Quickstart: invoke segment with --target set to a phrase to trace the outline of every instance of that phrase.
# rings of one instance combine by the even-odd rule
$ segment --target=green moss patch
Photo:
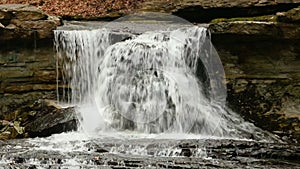
[[[246,17],[230,18],[218,18],[211,21],[210,23],[228,22],[241,21],[252,21],[269,22],[277,22],[277,16],[275,15],[267,15],[263,16],[251,17]]]

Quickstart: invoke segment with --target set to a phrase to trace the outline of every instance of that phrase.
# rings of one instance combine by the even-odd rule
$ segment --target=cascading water
[[[190,54],[189,58],[185,58],[184,42],[189,39],[184,39],[190,36],[185,33],[192,31],[196,36],[196,38],[200,38],[206,33],[204,28],[198,28],[194,27],[194,29],[178,30],[167,32],[151,32],[141,35],[134,39],[118,43],[109,47],[105,53],[103,62],[100,66],[100,71],[98,80],[99,88],[96,93],[96,102],[104,115],[111,115],[110,120],[108,125],[118,129],[126,129],[135,130],[148,133],[156,133],[168,131],[175,132],[186,133],[194,127],[195,132],[205,134],[212,133],[218,124],[220,115],[210,110],[207,101],[204,96],[202,89],[194,75],[193,69],[195,69],[198,58]],[[199,129],[195,125],[199,120],[202,125]],[[222,129],[217,129],[218,134],[222,134]],[[215,120],[209,120],[210,116],[214,116]],[[193,43],[193,40],[187,43]],[[190,61],[190,67],[187,65]]]
[[[66,64],[63,65],[64,73],[67,73],[64,75],[64,84],[69,84],[68,88],[73,88],[72,92],[68,91],[62,95],[69,102],[77,102],[84,103],[90,101],[89,99],[93,96],[94,88],[97,77],[98,69],[98,65],[101,64],[105,50],[110,44],[109,32],[104,31],[93,30],[91,31],[59,31],[59,33],[55,30],[55,39],[56,49],[59,53],[57,54],[66,54],[62,56],[57,57],[64,60]]]
[[[299,166],[297,162],[297,152],[299,148],[292,145],[276,143],[277,139],[265,132],[246,122],[240,117],[225,106],[226,92],[224,81],[224,72],[219,58],[210,41],[210,35],[206,28],[189,25],[167,25],[168,29],[160,29],[163,24],[154,24],[157,29],[151,30],[151,24],[119,23],[110,24],[104,29],[82,30],[55,30],[55,45],[58,55],[57,59],[58,71],[62,73],[62,80],[57,83],[64,84],[66,90],[61,92],[61,100],[77,106],[78,116],[81,131],[56,134],[46,138],[23,139],[4,142],[0,141],[0,168],[114,168],[203,168],[207,167],[224,168],[294,168]],[[141,27],[143,31],[130,32],[130,25]],[[119,29],[115,24],[124,27]],[[261,142],[264,138],[269,142]],[[89,22],[82,24],[93,25]],[[293,157],[294,161],[288,162]]]
[[[66,31],[60,30],[55,31],[55,45],[60,58],[63,62],[64,79],[72,90],[70,99],[73,104],[79,105],[81,127],[90,133],[96,133],[114,130],[119,131],[129,130],[141,133],[194,133],[204,136],[231,137],[241,138],[248,137],[257,130],[252,124],[244,122],[239,116],[225,109],[224,102],[226,95],[224,91],[223,71],[216,62],[212,62],[214,58],[207,28],[194,26],[185,26],[180,28],[167,31],[150,31],[137,36],[119,33],[119,41],[111,37],[116,37],[116,33],[107,29]],[[200,80],[196,76],[200,76]]]

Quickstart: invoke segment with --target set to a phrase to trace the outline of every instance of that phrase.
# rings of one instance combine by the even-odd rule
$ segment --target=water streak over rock
[[[208,67],[215,56],[211,53],[213,46],[207,45],[208,38],[206,28],[196,27],[186,27],[169,31],[148,32],[123,42],[113,43],[108,39],[113,33],[106,29],[73,31],[60,30],[55,32],[56,42],[56,47],[60,57],[64,58],[65,78],[73,92],[70,99],[73,103],[81,105],[81,110],[82,127],[90,132],[96,132],[114,129],[121,130],[131,130],[146,133],[174,132],[187,133],[192,132],[204,135],[262,139],[259,129],[255,128],[252,124],[244,122],[239,116],[224,108],[224,88],[220,87],[223,83],[219,76],[223,74],[219,67]],[[204,89],[205,83],[194,76],[200,71],[200,75],[205,75],[206,70],[206,77],[201,80],[208,80],[208,86]],[[199,63],[205,66],[199,70]]]

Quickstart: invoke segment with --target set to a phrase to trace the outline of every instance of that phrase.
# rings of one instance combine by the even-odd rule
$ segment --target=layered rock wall
[[[24,137],[27,130],[23,130],[24,125],[47,111],[50,113],[55,110],[49,109],[47,105],[38,109],[32,105],[41,99],[56,99],[57,78],[56,63],[54,56],[54,51],[52,43],[53,35],[53,31],[60,24],[60,20],[56,17],[52,17],[45,14],[36,8],[28,5],[0,5],[0,132],[0,138],[7,138]]]
[[[269,16],[246,18],[216,19],[209,26],[212,33],[212,40],[219,53],[225,69],[227,79],[228,95],[228,104],[232,109],[240,114],[246,119],[252,122],[262,128],[277,134],[287,141],[295,142],[299,142],[300,138],[300,46],[300,36],[299,7],[285,12],[279,12]]]
[[[52,30],[56,29],[57,26],[61,24],[59,18],[50,16],[47,15],[40,10],[32,6],[27,5],[15,4],[9,4],[5,5],[0,5],[0,40],[1,44],[10,40],[15,39],[23,39],[27,40],[32,39],[32,40],[43,39],[48,39],[53,37]]]
[[[203,22],[211,22],[209,28],[212,33],[212,40],[221,58],[226,72],[228,92],[228,106],[256,125],[279,135],[288,142],[299,142],[300,130],[300,52],[300,36],[299,9],[300,1],[296,0],[283,1],[228,1],[190,1],[172,1],[164,2],[158,1],[147,1],[139,11],[156,11],[173,13],[192,21]],[[26,14],[23,20],[19,18],[23,13],[17,14],[15,8],[21,8],[21,12],[25,7],[19,6],[8,9],[9,6],[0,6],[0,41],[1,45],[0,50],[0,118],[10,120],[10,122],[19,121],[21,111],[31,112],[32,108],[26,106],[22,108],[26,104],[32,105],[36,101],[40,99],[56,99],[56,61],[52,44],[53,30],[60,22],[44,14]],[[30,7],[26,8],[30,11],[35,11]],[[49,23],[53,24],[48,28]],[[26,18],[28,15],[33,17]],[[231,18],[236,16],[240,18]],[[257,15],[265,15],[260,17]]]
[[[49,97],[48,95],[54,95],[50,92],[56,91],[56,71],[54,54],[52,45],[53,31],[60,23],[59,18],[48,16],[36,8],[28,5],[0,5],[0,22],[2,26],[0,28],[0,79],[0,110],[2,115],[10,111],[10,107],[14,107],[24,102],[41,97]]]
[[[179,0],[171,0],[167,1],[155,0],[150,0],[143,3],[138,11],[150,11],[171,13],[178,16],[186,19],[192,22],[209,22],[216,18],[222,18],[245,17],[251,17],[265,15],[273,14],[277,12],[286,11],[290,9],[294,8],[300,5],[300,0]]]
[[[226,74],[228,98],[227,97],[228,106],[240,114],[246,119],[252,122],[258,126],[284,137],[287,141],[291,141],[295,142],[299,141],[300,107],[300,40],[281,40],[271,39],[257,40],[240,36],[234,38],[230,36],[231,38],[214,35],[213,42],[217,49],[223,63]]]

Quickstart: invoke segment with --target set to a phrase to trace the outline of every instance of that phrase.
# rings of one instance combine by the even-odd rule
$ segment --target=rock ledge
[[[36,39],[34,40],[43,39],[48,39],[53,37],[53,30],[59,25],[61,25],[61,20],[57,17],[47,15],[37,8],[29,5],[15,4],[6,4],[4,5],[0,5],[0,42],[4,42],[8,40],[17,39]]]

